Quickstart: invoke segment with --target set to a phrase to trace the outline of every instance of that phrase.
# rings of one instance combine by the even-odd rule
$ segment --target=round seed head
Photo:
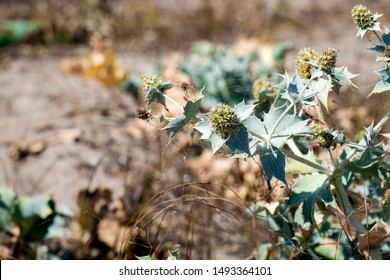
[[[364,6],[360,4],[361,5],[356,5],[352,10],[351,12],[353,20],[358,27],[362,29],[365,29],[371,27],[375,22],[374,17],[371,11],[367,9],[368,8]]]
[[[324,50],[318,60],[319,67],[325,72],[329,73],[330,72],[335,68],[337,57],[337,52],[335,49],[331,48],[326,48],[328,49]]]
[[[148,91],[153,88],[156,88],[162,84],[162,78],[157,75],[156,75],[147,74],[142,76],[142,79],[145,91]]]
[[[237,129],[240,123],[237,115],[233,108],[227,105],[223,104],[219,104],[211,109],[209,118],[211,123],[212,129],[215,132],[223,138],[226,138],[233,132]]]
[[[295,63],[298,74],[301,78],[310,79],[311,75],[311,71],[313,67],[314,66],[310,64],[310,61],[317,61],[318,59],[318,53],[314,50],[311,48],[305,48],[299,52],[296,58]]]
[[[264,79],[257,79],[254,83],[252,87],[252,94],[255,100],[257,100],[260,98],[260,94],[264,91],[267,91],[267,93],[271,93],[271,94],[275,93],[275,88],[268,80]]]

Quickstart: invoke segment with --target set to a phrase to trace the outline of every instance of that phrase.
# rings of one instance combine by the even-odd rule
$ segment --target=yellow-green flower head
[[[320,146],[324,148],[328,148],[332,146],[334,138],[335,137],[331,134],[331,130],[324,125],[320,124],[315,124],[310,127],[311,132],[314,134],[316,140]]]
[[[252,94],[255,100],[257,100],[260,98],[260,94],[265,91],[272,94],[275,93],[275,88],[273,84],[269,81],[265,79],[258,79],[253,83],[252,90]]]
[[[148,91],[153,88],[157,88],[163,83],[161,77],[160,77],[157,75],[156,75],[147,74],[142,76],[142,79],[145,91]]]
[[[371,11],[367,9],[368,8],[360,4],[355,6],[354,6],[351,12],[353,20],[358,27],[362,29],[366,29],[374,25],[375,21],[374,16]]]
[[[233,108],[227,105],[223,104],[218,104],[211,109],[210,113],[209,118],[211,125],[213,131],[223,138],[226,138],[233,132],[237,129],[240,123],[239,119],[236,113]]]
[[[317,52],[311,48],[305,48],[299,52],[296,58],[295,63],[298,75],[302,78],[309,79],[310,79],[311,75],[311,70],[313,69],[313,65],[310,64],[311,61],[317,61],[319,56]]]
[[[384,204],[390,204],[390,189],[387,189],[384,195]]]
[[[328,73],[332,71],[335,67],[337,58],[337,52],[335,49],[331,48],[326,48],[328,49],[324,50],[318,60],[318,64],[321,70]]]

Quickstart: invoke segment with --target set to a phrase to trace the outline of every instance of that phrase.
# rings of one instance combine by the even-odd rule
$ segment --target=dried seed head
[[[135,116],[140,119],[144,120],[148,120],[152,117],[151,116],[150,110],[149,110],[145,108],[138,108],[136,111],[136,112]]]
[[[324,50],[318,60],[319,67],[325,72],[329,73],[330,72],[335,68],[337,57],[337,52],[335,49],[331,48],[326,48],[328,49]]]
[[[360,4],[353,7],[352,12],[351,10],[352,17],[356,25],[361,29],[365,29],[373,26],[375,22],[374,17],[371,11],[366,7]]]
[[[313,67],[314,66],[310,64],[310,61],[317,61],[319,56],[317,52],[311,48],[305,48],[299,52],[296,58],[295,63],[298,74],[301,78],[310,79],[311,75],[311,71]]]
[[[182,82],[180,85],[180,86],[183,91],[187,91],[188,89],[192,88],[191,85],[185,82]]]
[[[233,108],[227,105],[223,104],[219,104],[211,109],[209,118],[212,126],[212,130],[218,134],[223,138],[226,138],[233,132],[237,129],[240,123],[237,115]]]
[[[267,93],[275,93],[275,88],[268,80],[264,79],[259,79],[255,81],[252,87],[252,94],[255,100],[257,100],[260,98],[260,94],[264,91],[267,91]]]
[[[157,88],[159,86],[163,83],[161,77],[160,77],[157,75],[156,75],[147,74],[142,76],[142,79],[145,91],[148,91],[153,88]]]

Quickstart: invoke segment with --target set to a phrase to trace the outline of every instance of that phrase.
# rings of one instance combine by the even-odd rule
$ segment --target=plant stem
[[[371,146],[367,147],[364,145],[360,145],[359,143],[351,142],[348,141],[348,142],[343,143],[353,148],[357,149],[361,151],[363,151],[367,149],[369,149],[376,152],[381,153],[385,155],[390,155],[390,152],[385,151]]]
[[[386,45],[382,38],[378,33],[378,32],[374,30],[373,32],[374,34],[381,43],[386,46]]]
[[[328,154],[329,154],[330,162],[331,165],[334,171],[336,168],[336,161],[333,156],[332,152],[330,148],[327,148]]]
[[[390,110],[377,124],[373,129],[373,133],[372,138],[374,138],[378,135],[380,131],[383,127],[390,119]],[[336,169],[341,170],[344,168],[344,167],[349,161],[360,149],[356,147],[353,147],[352,149],[343,161],[339,162],[336,167]],[[364,144],[364,140],[362,140],[357,144],[362,145]]]
[[[321,122],[325,123],[325,120],[323,112],[321,106],[320,102],[317,96],[315,96],[316,104],[317,105],[315,105],[318,116],[318,118]]]
[[[290,104],[282,114],[277,120],[270,131],[267,135],[268,142],[267,145],[268,145],[272,136],[279,125],[283,119],[295,105],[294,101],[293,103],[292,101]],[[299,102],[301,100],[304,93],[307,88],[311,83],[314,79],[313,76],[306,84],[301,91],[298,96],[297,102]]]
[[[366,229],[358,218],[351,204],[347,194],[347,190],[345,190],[342,184],[340,176],[335,175],[340,171],[341,173],[344,167],[354,156],[362,147],[353,147],[351,151],[347,155],[345,159],[337,164],[335,169],[334,174],[331,179],[337,191],[336,199],[343,212],[347,219],[356,230],[358,234],[368,234]],[[377,124],[373,129],[372,138],[375,138],[383,127],[390,119],[390,110]],[[379,248],[376,248],[368,251],[371,259],[382,259],[381,253]],[[361,140],[358,145],[364,145],[364,140]]]
[[[292,152],[296,155],[302,157],[303,155],[301,151],[299,149],[295,142],[292,138],[291,138],[287,140],[286,143]]]
[[[168,100],[174,105],[178,108],[182,110],[184,113],[184,109],[183,106],[182,106],[166,94],[164,94],[164,97]]]
[[[349,223],[354,227],[358,234],[367,234],[367,231],[357,216],[351,204],[346,191],[343,186],[340,178],[334,178],[333,183],[337,191],[336,200],[338,204],[343,212]],[[379,248],[375,249],[369,251],[370,258],[378,260],[383,259]]]
[[[332,175],[333,174],[332,171],[318,164],[308,160],[300,156],[295,154],[289,150],[285,148],[282,147],[278,149],[285,154],[287,156],[297,161],[307,165],[316,169],[319,171],[324,173],[328,175]],[[265,142],[266,142],[266,139],[263,137],[259,135],[251,135],[256,139],[260,141]]]
[[[333,174],[332,171],[318,164],[308,160],[295,154],[287,149],[283,148],[280,148],[280,152],[281,151],[287,156],[293,159],[306,165],[314,168],[318,170],[318,171],[328,175],[332,175]]]

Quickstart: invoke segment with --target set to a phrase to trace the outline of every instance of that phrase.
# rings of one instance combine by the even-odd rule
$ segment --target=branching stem
[[[184,109],[183,106],[182,106],[166,94],[164,94],[164,97],[168,100],[174,105],[178,108],[182,110],[184,113]]]

